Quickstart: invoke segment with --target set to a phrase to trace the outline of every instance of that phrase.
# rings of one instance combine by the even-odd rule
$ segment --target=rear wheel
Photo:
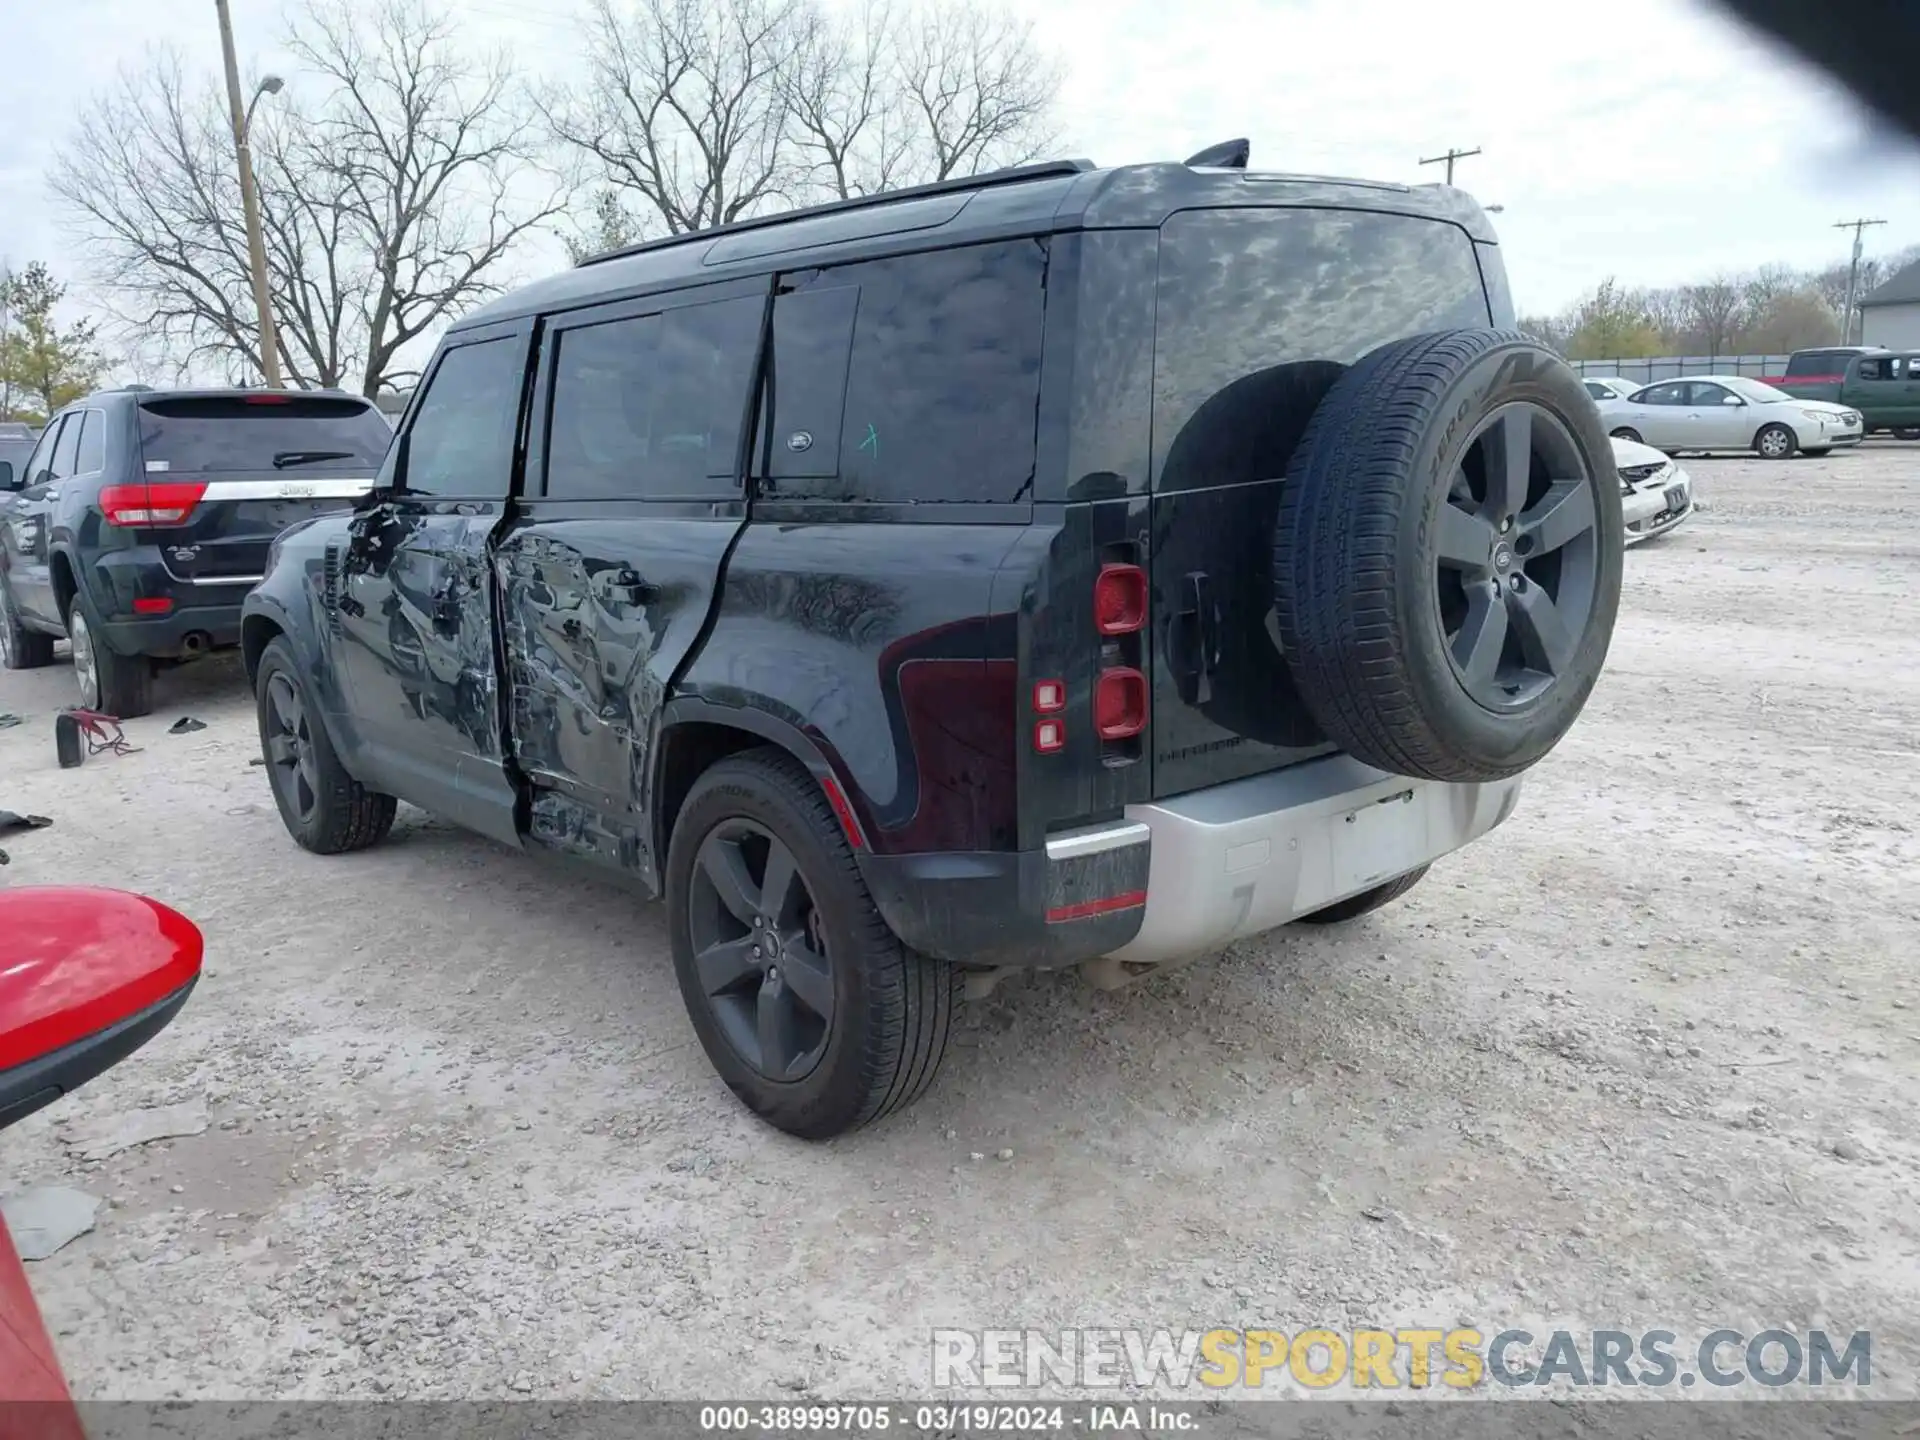
[[[152,662],[143,655],[126,656],[116,651],[99,632],[89,603],[83,594],[76,594],[70,605],[67,620],[68,635],[82,707],[123,719],[145,716],[152,710]]]
[[[1920,440],[1920,427],[1900,427],[1893,431],[1895,438],[1908,441]]]
[[[1793,454],[1797,445],[1797,440],[1792,430],[1786,426],[1777,423],[1764,426],[1755,436],[1754,449],[1763,459],[1784,460]]]
[[[1642,443],[1642,438],[1638,432],[1629,427],[1619,427],[1610,432],[1612,437],[1633,443]]]
[[[1314,924],[1331,924],[1345,922],[1379,909],[1406,894],[1426,875],[1430,867],[1424,865],[1392,880],[1302,917],[1295,923]]]
[[[40,632],[27,630],[22,624],[12,599],[6,577],[0,574],[0,668],[19,670],[44,667],[54,660],[54,638]]]
[[[960,980],[955,968],[909,950],[890,930],[868,892],[840,826],[814,778],[782,751],[760,750],[723,760],[700,777],[676,821],[668,859],[667,894],[675,970],[696,1032],[712,1064],[743,1104],[774,1125],[801,1138],[824,1139],[864,1125],[908,1104],[927,1088],[944,1054]]]
[[[263,651],[257,670],[256,697],[259,733],[271,787],[286,828],[300,846],[319,854],[343,853],[377,844],[390,831],[397,809],[394,797],[366,789],[345,770],[316,711],[309,703],[306,688],[285,638],[274,638]]]

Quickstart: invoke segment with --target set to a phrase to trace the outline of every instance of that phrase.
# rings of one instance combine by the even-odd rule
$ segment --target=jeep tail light
[[[1035,724],[1033,731],[1033,747],[1037,752],[1045,754],[1057,753],[1064,748],[1066,741],[1066,730],[1064,720],[1057,719],[1042,719]]]
[[[149,482],[106,486],[100,492],[98,503],[107,524],[118,527],[170,527],[185,524],[205,492],[205,482]]]
[[[1125,740],[1138,735],[1146,728],[1148,713],[1148,696],[1145,678],[1139,670],[1127,667],[1113,667],[1102,672],[1096,684],[1094,698],[1094,723],[1096,732],[1103,741]]]
[[[1097,629],[1104,636],[1129,634],[1140,630],[1145,623],[1147,612],[1147,583],[1144,571],[1136,564],[1104,564],[1095,582],[1094,607]]]
[[[1042,715],[1058,713],[1066,708],[1066,684],[1060,680],[1042,680],[1033,684],[1032,705],[1035,712]]]

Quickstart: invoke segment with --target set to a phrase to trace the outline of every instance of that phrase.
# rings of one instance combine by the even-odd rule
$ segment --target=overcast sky
[[[1578,7],[1510,0],[1120,0],[1053,0],[1033,7],[1040,39],[1068,63],[1059,116],[1066,152],[1110,163],[1178,159],[1207,143],[1249,134],[1256,167],[1414,181],[1439,178],[1416,161],[1454,146],[1485,151],[1459,165],[1456,181],[1504,212],[1496,217],[1521,311],[1556,310],[1610,274],[1630,284],[1668,284],[1779,260],[1806,267],[1845,257],[1849,240],[1832,223],[1864,214],[1890,222],[1869,234],[1869,254],[1920,242],[1920,158],[1903,145],[1875,144],[1854,105],[1694,0],[1614,0]],[[172,41],[214,76],[220,57],[213,0],[8,0],[0,32],[0,257],[16,266],[37,257],[79,281],[83,257],[73,254],[45,185],[45,174],[84,97],[155,42]],[[507,42],[528,67],[559,76],[574,62],[564,16],[568,0],[445,0],[474,40]],[[302,83],[279,48],[283,0],[232,0],[243,72],[277,70]],[[563,263],[556,244],[517,258],[528,276]]]

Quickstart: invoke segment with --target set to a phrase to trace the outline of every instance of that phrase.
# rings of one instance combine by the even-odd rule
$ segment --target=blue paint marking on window
[[[871,450],[873,456],[876,460],[878,456],[878,438],[875,426],[870,422],[867,427],[867,435],[860,444],[858,448],[863,451]]]

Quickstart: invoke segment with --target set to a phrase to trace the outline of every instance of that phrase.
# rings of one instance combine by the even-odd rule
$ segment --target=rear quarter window
[[[1424,331],[1489,325],[1492,317],[1471,239],[1455,225],[1414,217],[1308,209],[1238,209],[1181,213],[1162,226],[1156,318],[1153,417],[1155,487],[1179,490],[1279,478],[1318,400],[1347,366],[1384,343]]]
[[[193,473],[295,469],[311,472],[348,469],[365,472],[378,468],[393,434],[390,427],[371,404],[342,397],[301,396],[290,392],[284,396],[178,397],[144,401],[140,407],[140,452],[147,472]]]

